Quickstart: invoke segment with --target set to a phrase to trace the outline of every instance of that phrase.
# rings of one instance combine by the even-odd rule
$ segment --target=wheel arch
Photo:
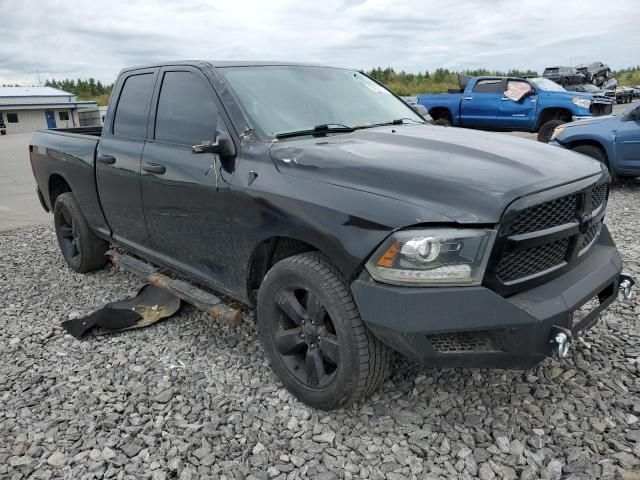
[[[55,174],[50,175],[48,183],[48,197],[50,204],[50,210],[53,211],[57,197],[63,193],[71,192],[73,191],[69,183],[65,178],[65,177],[58,173],[53,173]]]
[[[542,110],[539,117],[537,128],[538,129],[545,123],[551,120],[561,120],[569,123],[572,119],[572,112],[568,108],[558,107],[550,107]]]
[[[246,296],[252,304],[255,304],[257,291],[266,274],[273,265],[279,261],[297,254],[312,251],[317,251],[324,254],[328,258],[332,258],[315,245],[297,238],[289,236],[272,236],[261,241],[253,249],[247,263]]]
[[[564,148],[571,149],[583,145],[589,145],[597,148],[601,150],[604,155],[606,165],[612,173],[611,158],[611,154],[606,147],[605,144],[596,139],[589,138],[587,139],[581,139],[573,140],[564,144]]]
[[[429,115],[434,119],[432,120],[437,120],[443,118],[448,118],[453,123],[453,118],[451,110],[447,107],[434,107],[428,110]]]

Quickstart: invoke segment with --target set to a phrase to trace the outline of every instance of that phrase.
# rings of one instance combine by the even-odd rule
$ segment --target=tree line
[[[458,88],[458,74],[473,76],[539,76],[538,71],[512,69],[508,71],[481,69],[456,71],[445,68],[439,68],[432,72],[428,71],[413,73],[402,71],[397,72],[391,67],[382,68],[378,67],[364,72],[386,86],[396,94],[406,96],[422,93],[439,93]],[[106,105],[113,88],[113,84],[103,84],[100,80],[90,79],[80,79],[46,80],[45,85],[72,93],[82,100],[96,100],[99,105]],[[612,76],[617,78],[619,85],[631,86],[640,85],[640,65],[634,67],[630,67],[611,72]],[[21,86],[19,85],[3,84],[2,86]]]
[[[538,72],[533,70],[521,70],[513,69],[505,72],[485,69],[455,71],[444,68],[439,68],[432,72],[408,73],[404,71],[397,72],[391,67],[383,68],[377,67],[365,72],[365,73],[381,83],[398,95],[405,96],[415,95],[421,93],[441,93],[458,88],[458,75],[462,74],[472,76],[496,76],[533,77],[540,76]],[[612,76],[617,78],[619,85],[633,86],[640,85],[640,65],[612,72]]]
[[[93,98],[110,94],[114,84],[104,84],[99,80],[96,81],[93,77],[88,79],[68,79],[60,80],[53,79],[45,81],[45,86],[56,88],[73,94],[79,97],[88,98]]]

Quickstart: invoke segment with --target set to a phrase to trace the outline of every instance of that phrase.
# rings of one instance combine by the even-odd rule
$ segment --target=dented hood
[[[426,125],[403,125],[359,130],[352,133],[324,137],[292,139],[275,143],[270,150],[274,162],[281,173],[364,191],[421,206],[459,223],[498,223],[508,204],[520,197],[601,173],[603,167],[597,162],[577,154],[530,140],[502,134]]]

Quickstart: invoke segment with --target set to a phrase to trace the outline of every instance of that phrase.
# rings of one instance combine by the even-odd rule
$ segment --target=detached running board
[[[118,266],[132,273],[140,279],[169,292],[199,309],[206,312],[215,318],[234,325],[241,323],[241,310],[225,305],[218,297],[183,280],[173,279],[166,275],[160,273],[161,269],[128,255],[109,250],[106,254],[114,266]]]

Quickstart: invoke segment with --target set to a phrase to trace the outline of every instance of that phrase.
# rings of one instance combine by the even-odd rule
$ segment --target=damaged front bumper
[[[416,288],[381,284],[369,278],[361,278],[353,282],[352,290],[363,321],[379,339],[400,353],[436,365],[453,367],[526,368],[553,354],[568,353],[569,343],[559,345],[560,333],[570,343],[572,336],[594,325],[602,311],[615,300],[621,287],[630,293],[633,286],[624,282],[630,277],[621,276],[622,259],[607,230],[603,229],[588,258],[560,276],[542,285],[506,298],[483,286],[472,287]]]

